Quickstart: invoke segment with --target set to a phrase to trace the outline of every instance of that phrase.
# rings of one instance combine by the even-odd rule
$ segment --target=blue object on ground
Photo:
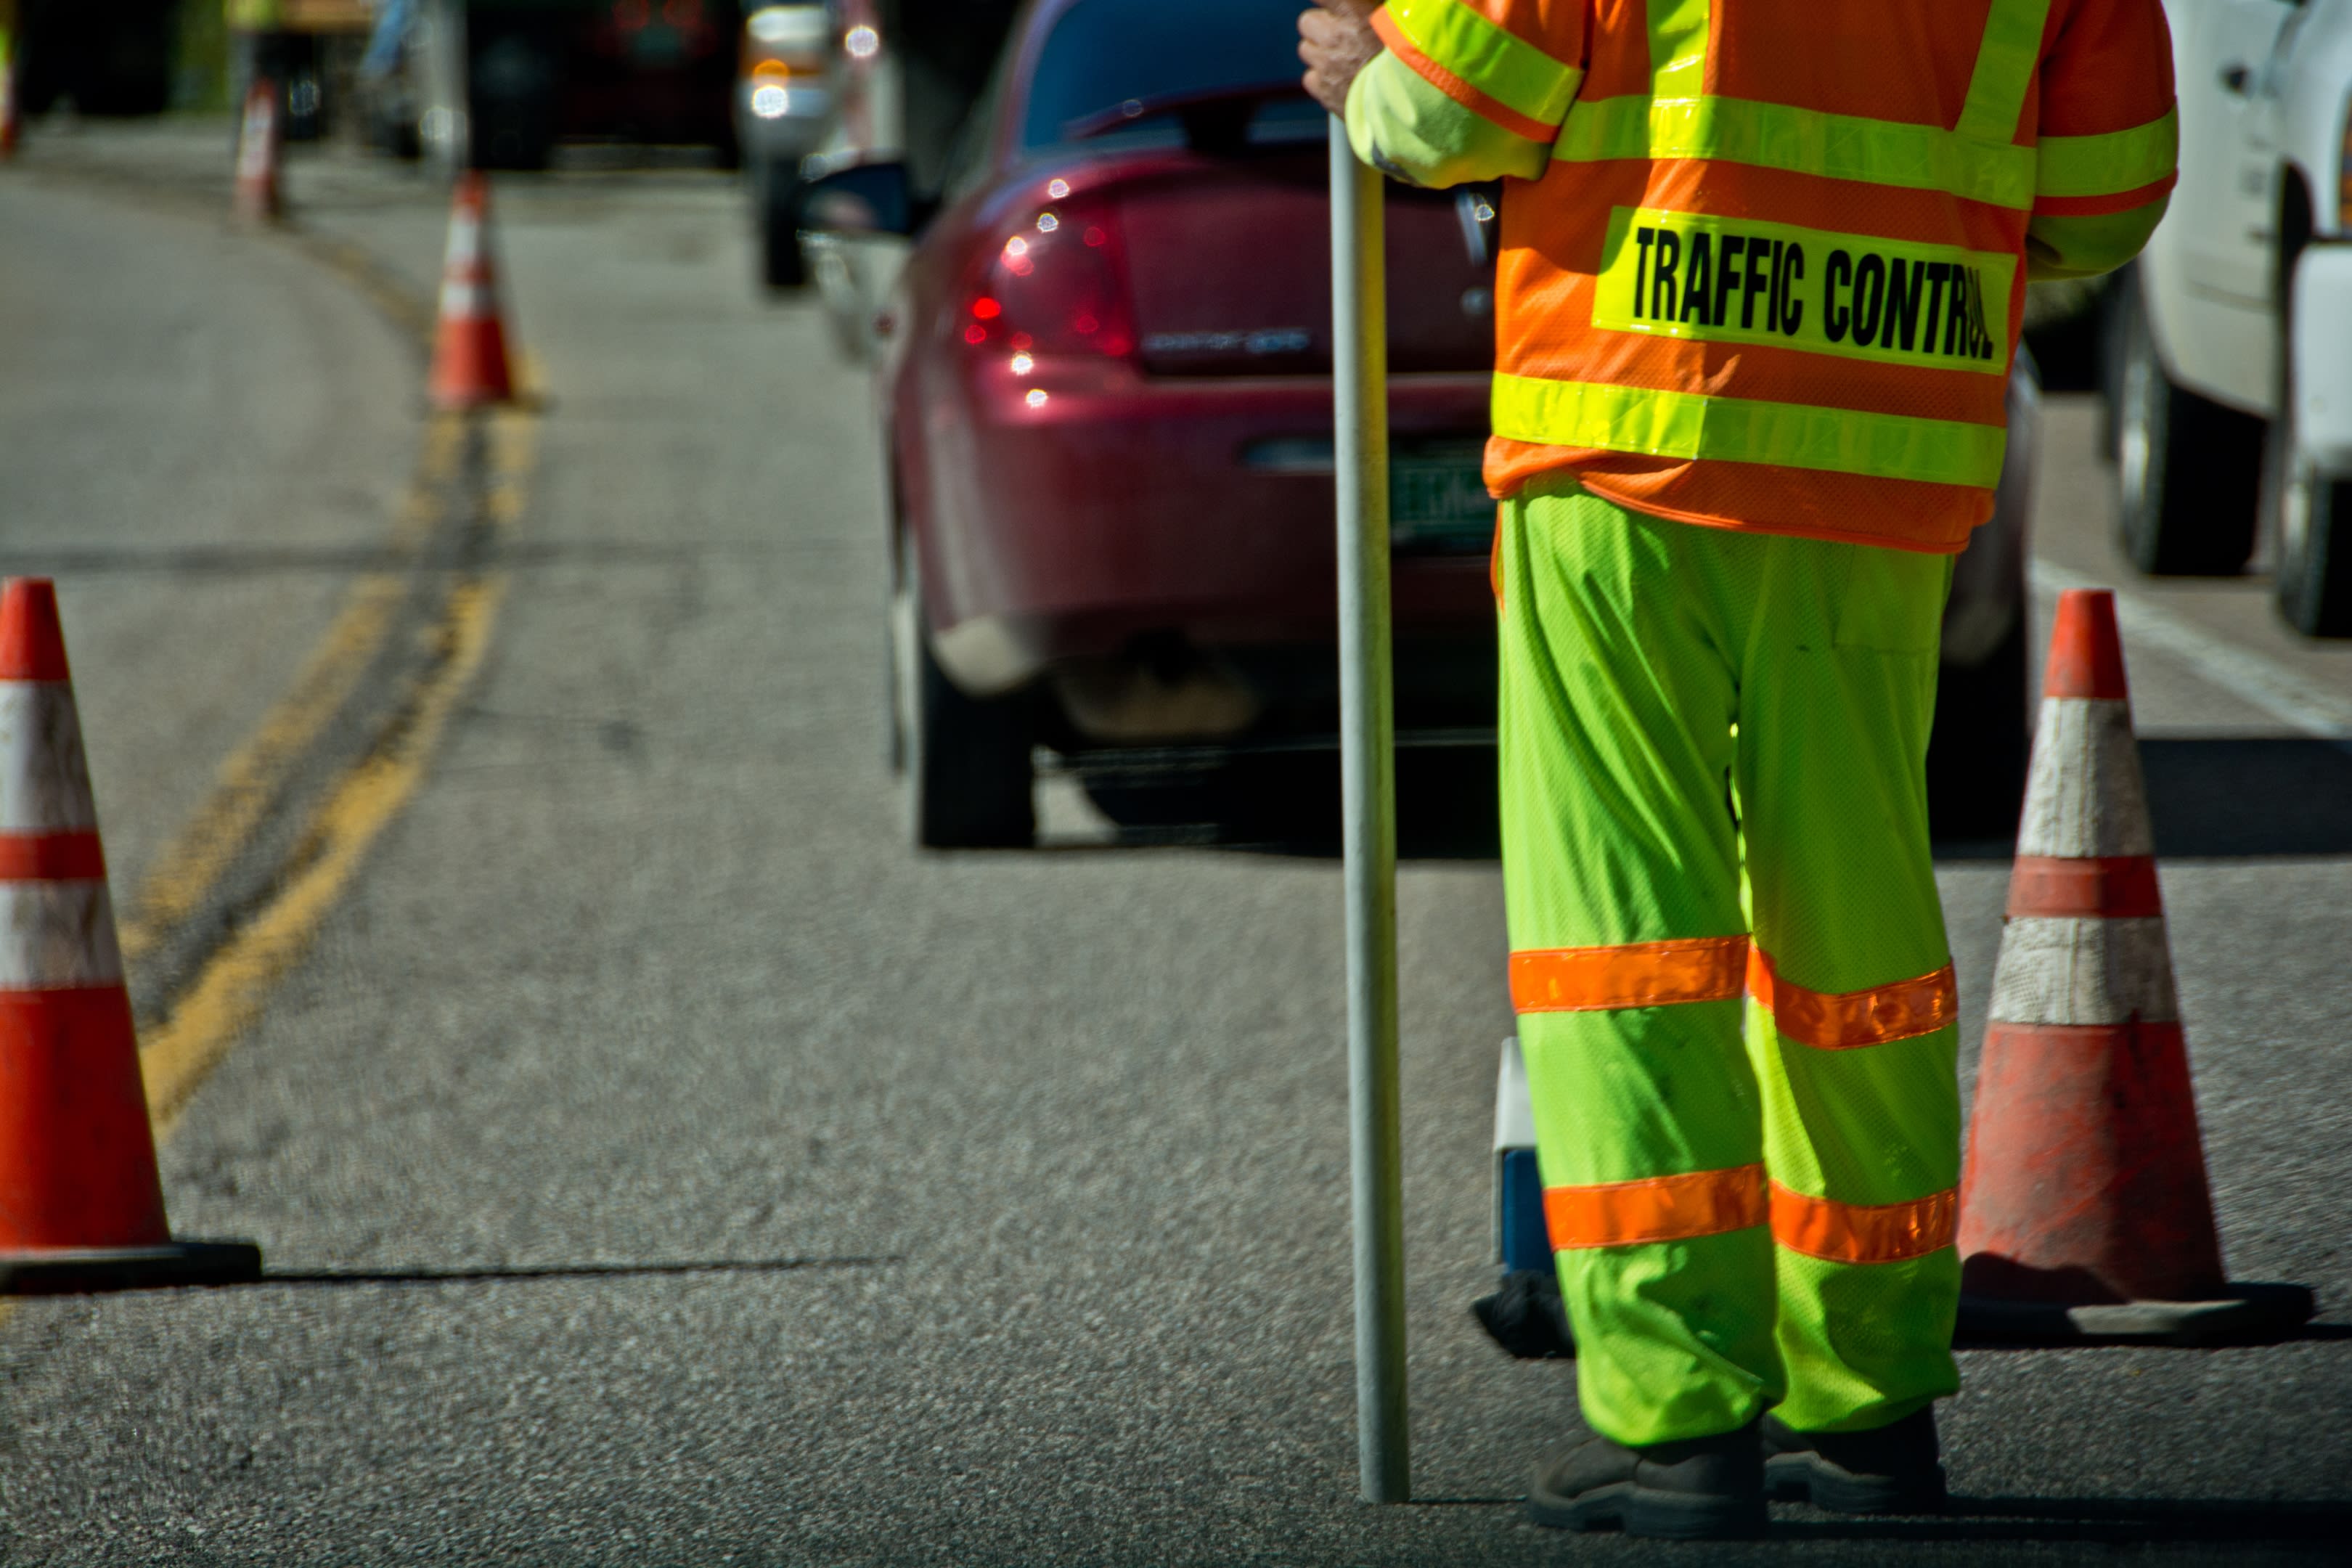
[[[1498,1179],[1500,1184],[1498,1217],[1501,1262],[1506,1271],[1546,1271],[1554,1267],[1543,1210],[1543,1194],[1534,1149],[1507,1149],[1500,1153]]]

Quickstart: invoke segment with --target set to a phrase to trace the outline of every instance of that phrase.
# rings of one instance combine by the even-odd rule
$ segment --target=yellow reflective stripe
[[[2125,131],[2097,135],[2042,137],[2038,146],[2037,195],[2053,197],[2098,196],[2133,191],[2163,180],[2175,172],[2178,156],[2178,111],[2169,110],[2162,118]]]
[[[1838,357],[2006,376],[2006,331],[2017,256],[1714,215],[1619,206],[1612,211],[1598,273],[1591,321],[1596,328],[1700,341],[1768,344]]]
[[[1783,104],[1702,95],[1710,0],[1651,0],[1650,39],[1653,67],[1652,94],[1577,100],[1570,110],[1554,157],[1577,163],[1627,159],[1704,159],[1739,163],[1821,177],[1938,191],[2014,209],[2030,209],[2035,192],[2034,151],[2011,145],[2026,92],[2038,67],[2041,36],[2050,0],[1993,0],[1958,128],[1832,114]]]
[[[1658,101],[1636,95],[1575,101],[1554,149],[1555,159],[1574,163],[1624,159],[1702,159],[1738,163],[1822,177],[1948,193],[1972,200],[2021,210],[2032,206],[2036,161],[2032,148],[1987,145],[1934,126],[1844,116],[1785,105],[1720,97]]]
[[[1494,379],[1492,418],[1494,432],[1506,438],[1538,444],[1756,463],[1990,489],[1999,482],[2006,430],[1995,426],[1499,374]]]
[[[1710,22],[1710,0],[1651,0],[1648,7],[1650,45],[1653,67],[1652,97],[1659,99],[1698,99],[1702,94]]]
[[[1993,0],[1957,131],[1959,135],[1976,141],[2002,145],[2013,142],[2027,92],[2037,72],[2049,0]]]
[[[1390,0],[1387,9],[1390,18],[1433,63],[1514,110],[1547,125],[1557,125],[1564,117],[1582,78],[1580,68],[1557,60],[1455,0]]]

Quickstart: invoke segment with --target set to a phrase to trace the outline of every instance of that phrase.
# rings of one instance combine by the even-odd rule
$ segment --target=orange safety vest
[[[1373,20],[1387,46],[1424,79],[1507,132],[1550,145],[1541,178],[1506,181],[1496,301],[1498,353],[1486,479],[1498,498],[1561,468],[1594,492],[1639,510],[1706,524],[1952,552],[1989,514],[2004,453],[2006,379],[2022,317],[2027,227],[2034,216],[2118,213],[2168,191],[2176,145],[2168,41],[2149,0],[1392,0]],[[2054,65],[2064,66],[2065,111],[2091,133],[2053,136],[2040,110]]]

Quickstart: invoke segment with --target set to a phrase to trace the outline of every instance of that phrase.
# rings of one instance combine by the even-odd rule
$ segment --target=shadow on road
[[[2251,858],[2352,854],[2352,743],[2296,736],[2144,739],[2141,749],[2158,856],[2178,858]],[[1120,846],[1203,845],[1285,856],[1324,858],[1339,853],[1338,757],[1334,752],[1238,758],[1153,774],[1132,769],[1083,780],[1097,806],[1121,828]],[[1406,859],[1487,860],[1498,856],[1496,759],[1489,746],[1400,752],[1397,763],[1398,854]],[[1938,860],[2007,861],[2014,852],[2013,834],[1937,841]]]
[[[2290,1330],[2240,1336],[2219,1336],[2191,1344],[2168,1344],[2158,1342],[2087,1336],[2062,1341],[2006,1337],[1983,1333],[1960,1332],[1955,1335],[1953,1349],[1958,1351],[2022,1352],[2101,1348],[2120,1348],[2200,1351],[2293,1343],[2352,1342],[2352,1325],[2327,1323],[2305,1323]]]
[[[341,1287],[369,1285],[417,1285],[684,1276],[700,1274],[769,1274],[887,1267],[905,1260],[899,1254],[867,1257],[833,1257],[736,1260],[688,1260],[663,1262],[441,1268],[422,1268],[368,1270],[269,1270],[244,1288],[294,1287]]]
[[[1969,1542],[2216,1542],[2250,1545],[2310,1542],[2334,1552],[2352,1533],[2352,1506],[2333,1502],[2239,1500],[2188,1500],[1953,1496],[1941,1517],[1881,1521],[1817,1518],[1775,1520],[1772,1535],[1802,1539]]]
[[[2352,854],[2352,743],[2305,738],[2158,738],[2140,742],[2158,855],[2172,857],[2243,857]]]

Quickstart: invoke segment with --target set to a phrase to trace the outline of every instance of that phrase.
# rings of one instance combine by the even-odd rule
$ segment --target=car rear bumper
[[[1331,435],[1329,383],[1319,377],[1218,379],[1144,378],[1117,362],[1063,363],[1043,361],[1023,376],[1003,354],[968,369],[971,381],[925,422],[926,472],[905,477],[925,492],[909,498],[930,595],[934,649],[950,676],[973,692],[1004,691],[1034,679],[1055,661],[1118,657],[1141,641],[1186,647],[1217,658],[1303,646],[1327,647],[1336,639],[1334,488],[1328,466],[1297,455],[1328,450]],[[1492,602],[1484,548],[1397,558],[1393,594],[1400,641],[1491,638]],[[1486,376],[1398,377],[1390,402],[1393,441],[1482,440],[1488,415]]]

